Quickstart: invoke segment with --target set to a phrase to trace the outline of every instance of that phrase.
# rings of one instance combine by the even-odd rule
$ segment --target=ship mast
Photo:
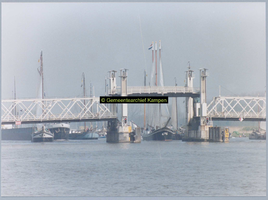
[[[175,109],[176,117],[176,134],[177,132],[179,127],[178,124],[178,115],[177,102],[177,97],[175,97],[175,107],[176,111]],[[177,86],[176,76],[175,79],[175,86]]]
[[[155,86],[157,86],[157,42],[155,42]]]
[[[258,121],[258,131],[260,134],[260,121]],[[258,105],[258,114],[259,112],[259,103]],[[259,95],[258,94],[258,96],[259,96]]]
[[[144,104],[144,129],[146,129],[146,104]],[[144,69],[144,87],[146,87],[146,72]]]
[[[15,76],[14,79],[14,100],[16,100],[16,85]],[[14,112],[15,117],[16,115],[16,107],[15,105]]]
[[[42,50],[41,52],[41,58],[40,56],[41,62],[41,69],[40,67],[41,71],[42,83],[42,99],[44,99],[44,81],[43,68],[43,63]]]
[[[83,92],[84,98],[86,97],[85,86],[85,76],[84,71],[82,75],[83,87]],[[84,132],[86,132],[86,122],[84,122]],[[84,105],[85,107],[85,99],[84,100]],[[85,112],[85,108],[84,107],[84,112]]]
[[[16,100],[16,86],[15,75],[14,78],[14,100]],[[16,107],[16,103],[14,109],[14,115],[16,119],[17,114]],[[17,128],[17,125],[14,126]],[[16,124],[16,123],[15,122],[15,124]]]
[[[40,63],[40,69],[37,69],[39,73],[39,74],[41,77],[42,90],[42,94],[41,98],[44,99],[44,83],[43,68],[43,61],[42,52],[41,50],[40,61],[41,65]],[[42,106],[42,114],[43,112],[44,107],[43,109],[43,103]]]

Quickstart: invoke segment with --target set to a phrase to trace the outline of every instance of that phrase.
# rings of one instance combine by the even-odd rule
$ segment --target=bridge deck
[[[93,98],[75,98],[53,99],[28,99],[6,100],[2,100],[2,110],[1,114],[2,124],[13,124],[18,120],[21,124],[32,123],[47,123],[70,122],[93,121],[106,121],[113,120],[117,118],[117,116],[112,114],[108,108],[103,104],[99,104],[99,97],[95,97]]]
[[[127,88],[127,96],[160,96],[179,97],[198,97],[200,96],[200,92],[198,88],[194,88],[179,86],[162,86],[164,87],[158,86],[140,86],[136,87],[134,86],[130,86],[128,87]],[[121,94],[121,88],[117,86],[116,90],[112,91],[112,93],[109,89],[108,93],[109,95],[118,96]]]

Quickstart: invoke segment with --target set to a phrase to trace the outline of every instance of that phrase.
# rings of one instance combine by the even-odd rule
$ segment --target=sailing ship
[[[104,126],[104,121],[103,124],[102,129],[97,129],[96,132],[99,136],[99,138],[106,138],[107,132],[107,130]]]
[[[26,140],[30,141],[32,138],[32,133],[34,133],[36,131],[36,127],[27,126],[23,127],[21,126],[23,125],[14,125],[8,124],[10,125],[1,125],[1,140]],[[16,118],[20,111],[21,112],[23,111],[18,109],[17,109],[16,105],[14,105],[14,108],[12,112],[15,117]],[[14,76],[14,90],[13,92],[14,96],[14,100],[16,100],[16,80]]]
[[[261,134],[261,133],[257,131],[253,131],[253,133],[249,134],[249,139],[252,140],[266,140],[266,132],[263,134]]]
[[[50,132],[54,134],[54,139],[57,140],[68,140],[69,138],[70,128],[70,124],[62,123],[58,123],[60,124],[54,124],[50,125],[50,127],[48,128]]]
[[[54,134],[50,132],[50,131],[46,129],[44,124],[43,123],[41,130],[39,130],[33,133],[32,136],[32,142],[52,142],[54,139]],[[42,97],[40,98],[43,99],[44,99],[44,84],[43,67],[43,63],[42,50],[41,53],[40,58],[41,66],[40,64],[40,69],[37,69],[41,78],[41,84],[40,82],[41,89],[39,86],[39,92],[41,91],[41,96],[40,94],[38,95]],[[36,115],[43,115],[44,107],[43,103],[42,105],[42,109],[40,114],[40,107],[37,107]]]
[[[143,129],[143,133],[142,134],[143,140],[156,140],[167,141],[172,140],[172,136],[174,132],[168,125],[171,119],[167,105],[162,106],[161,104],[157,105],[152,104],[147,106],[148,107],[147,112],[148,112],[147,117],[147,127]],[[161,54],[161,41],[159,41],[159,65],[160,65],[159,69],[160,75],[159,79],[160,83],[158,85],[157,70],[157,42],[152,42],[152,44],[149,49],[152,49],[152,66],[150,83],[154,85],[154,86],[163,87],[164,85],[163,71],[162,67]],[[155,60],[154,57],[154,51],[155,53]],[[146,80],[144,81],[145,83],[143,84],[146,84]]]
[[[37,131],[36,132],[32,134],[32,142],[52,142],[54,140],[54,136],[53,133],[52,133],[48,130],[46,129],[44,125],[43,125],[41,130]]]
[[[249,139],[252,140],[266,140],[266,130],[264,134],[264,131],[261,131],[261,126],[260,128],[261,124],[260,126],[260,120],[258,123],[258,130],[252,130],[254,131],[250,134],[249,135]],[[258,106],[258,113],[259,111],[259,104]],[[265,128],[264,128],[265,130],[267,129]]]
[[[94,129],[93,129],[91,124],[90,128],[87,128],[86,123],[85,121],[84,123],[84,128],[83,132],[81,131],[70,132],[69,137],[70,140],[94,140],[98,139],[99,135],[96,133],[95,132],[96,128]],[[85,97],[86,98],[85,75],[83,71],[82,76],[82,81],[83,91],[84,99]],[[90,86],[90,97],[92,97],[92,92],[91,83]],[[85,98],[83,104],[86,105],[86,103]],[[84,112],[86,112],[85,109]]]
[[[252,140],[266,140],[266,131],[264,132],[265,131],[260,128],[260,122],[258,122],[258,130],[252,130],[254,131],[250,134],[249,135],[249,139]]]

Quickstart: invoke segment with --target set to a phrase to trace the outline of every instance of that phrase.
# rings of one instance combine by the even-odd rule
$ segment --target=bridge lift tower
[[[141,129],[137,128],[134,130],[131,129],[133,128],[129,125],[128,120],[128,105],[126,104],[121,104],[121,120],[117,121],[111,122],[108,124],[107,141],[107,142],[114,143],[126,143],[133,142],[137,143],[141,142],[140,134],[140,130]],[[122,97],[127,96],[127,69],[121,69],[120,71],[121,85],[121,92],[120,92]],[[116,70],[111,70],[110,73],[109,77],[110,83],[110,94],[113,95],[117,94],[116,87],[116,80],[115,76]],[[111,112],[115,115],[119,114],[117,112],[116,104],[111,104]],[[130,136],[131,134],[136,136],[131,139],[135,138],[135,140],[131,141]]]
[[[186,118],[187,128],[186,133],[183,139],[183,140],[188,141],[188,140],[193,141],[200,141],[207,140],[208,138],[209,130],[206,119],[207,117],[207,108],[206,89],[206,85],[207,69],[200,69],[200,103],[199,101],[199,97],[194,99],[190,97],[186,97]],[[186,87],[194,88],[193,87],[193,70],[191,70],[189,65],[187,72],[186,70]]]

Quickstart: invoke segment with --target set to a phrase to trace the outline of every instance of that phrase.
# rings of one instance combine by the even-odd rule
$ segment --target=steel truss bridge
[[[214,97],[214,99],[208,104],[207,109],[207,117],[212,118],[212,120],[225,120],[232,121],[230,120],[251,121],[265,121],[266,119],[266,97]]]
[[[69,122],[92,121],[108,121],[117,119],[117,116],[112,114],[112,113],[105,104],[100,104],[99,97],[95,97],[91,98],[72,98],[50,99],[28,99],[6,100],[2,100],[1,113],[2,124],[14,124],[17,120],[23,124],[38,123],[50,123]],[[233,120],[237,121],[241,119],[245,121],[266,121],[266,97],[216,97],[207,105],[207,116],[213,120]],[[135,94],[135,90],[133,89],[131,94]],[[144,95],[146,93],[140,93]]]
[[[100,104],[98,96],[93,98],[73,98],[51,99],[28,99],[6,100],[2,100],[2,112],[1,114],[2,124],[14,124],[17,120],[23,124],[38,123],[51,123],[68,122],[91,121],[102,121],[113,120],[117,118],[117,116],[113,115],[110,111],[104,104]]]

